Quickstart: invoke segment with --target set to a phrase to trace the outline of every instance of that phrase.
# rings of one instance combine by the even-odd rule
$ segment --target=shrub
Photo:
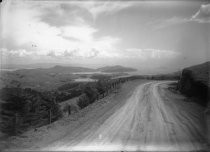
[[[86,94],[82,94],[84,95],[80,96],[78,101],[77,102],[78,106],[82,109],[89,105],[90,104],[89,99]]]
[[[87,84],[84,90],[84,92],[89,99],[89,102],[92,103],[97,99],[98,93],[97,88],[96,90],[95,86],[88,84]]]
[[[104,81],[98,81],[96,85],[96,89],[98,90],[99,94],[101,94],[105,93],[106,89],[106,86]]]

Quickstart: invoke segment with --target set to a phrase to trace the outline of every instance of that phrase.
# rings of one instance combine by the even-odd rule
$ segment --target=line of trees
[[[84,88],[83,93],[80,97],[77,102],[78,105],[81,109],[86,107],[90,104],[91,104],[97,100],[104,97],[109,94],[110,91],[116,88],[121,84],[130,79],[128,78],[120,78],[116,79],[103,79],[99,80],[96,82],[87,83]]]

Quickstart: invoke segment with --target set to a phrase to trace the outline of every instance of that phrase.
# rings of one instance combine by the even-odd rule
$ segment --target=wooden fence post
[[[14,133],[16,136],[17,132],[17,113],[15,111],[15,115],[13,121],[14,129]]]
[[[51,107],[49,110],[49,124],[51,124]]]
[[[72,114],[71,113],[71,107],[72,106],[68,105],[68,115]]]

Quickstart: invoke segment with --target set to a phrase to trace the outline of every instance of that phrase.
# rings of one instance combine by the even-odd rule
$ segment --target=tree
[[[106,89],[105,84],[105,82],[101,80],[99,80],[96,85],[96,89],[97,89],[99,94],[104,94]]]
[[[98,93],[97,89],[92,85],[89,84],[88,83],[84,89],[84,92],[89,99],[89,102],[92,103],[97,99]]]
[[[90,104],[89,99],[86,94],[84,94],[80,96],[78,101],[77,102],[78,106],[82,109],[86,107]]]
[[[1,119],[2,117],[1,127],[0,125],[2,132],[3,132],[10,135],[15,135],[20,132],[20,130],[22,126],[21,122],[23,121],[23,118],[27,108],[26,107],[27,104],[26,103],[25,99],[18,96],[12,95],[11,96],[6,98],[8,99],[2,103],[1,108]]]

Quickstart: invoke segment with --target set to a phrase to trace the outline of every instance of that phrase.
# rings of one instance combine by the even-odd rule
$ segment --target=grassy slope
[[[194,66],[183,69],[189,71],[193,72],[192,73],[192,77],[193,75],[194,80],[198,81],[202,81],[201,82],[209,87],[210,87],[210,80],[209,82],[210,76],[210,62],[208,62]]]

